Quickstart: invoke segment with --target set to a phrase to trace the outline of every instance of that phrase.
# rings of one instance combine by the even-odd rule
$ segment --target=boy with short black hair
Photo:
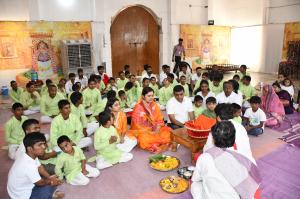
[[[117,81],[117,88],[119,89],[123,89],[124,88],[126,83],[129,81],[125,76],[125,72],[124,71],[120,71],[119,74],[119,79]]]
[[[163,106],[166,106],[167,102],[173,97],[173,87],[171,86],[168,78],[165,78],[163,81],[163,88],[162,86],[159,90],[159,104]]]
[[[69,79],[66,83],[65,86],[65,90],[68,96],[72,91],[72,87],[75,83],[75,79],[76,77],[75,73],[69,73]]]
[[[242,84],[241,82],[239,90],[242,92],[243,96],[243,107],[248,108],[250,107],[249,100],[252,96],[256,96],[257,94],[256,89],[252,86],[250,85],[251,79],[251,77],[247,75],[245,75],[242,79]]]
[[[154,96],[157,96],[158,98],[159,92],[158,94],[159,90],[159,89],[156,79],[156,77],[151,77],[150,80],[149,88],[150,86],[154,91]]]
[[[82,92],[83,98],[83,103],[85,108],[90,110],[90,111],[94,113],[97,105],[102,100],[100,91],[96,88],[96,80],[94,78],[90,78],[88,81],[88,88],[87,88]]]
[[[9,91],[9,95],[13,102],[13,103],[20,102],[20,99],[21,95],[24,91],[20,86],[19,88],[17,82],[13,80],[13,81],[10,82],[11,89]]]
[[[241,118],[242,114],[242,107],[239,105],[235,103],[230,104],[232,105],[233,109],[233,116],[234,116],[233,120],[241,124],[242,124],[242,116]]]
[[[116,78],[111,77],[109,80],[105,90],[106,94],[108,91],[114,90],[112,91],[117,91],[118,89],[115,79]]]
[[[125,108],[129,108],[130,106],[127,102],[126,94],[124,90],[120,90],[118,93],[118,97],[119,99],[121,109],[124,110]]]
[[[180,77],[180,85],[183,86],[184,90],[184,95],[187,97],[189,97],[189,86],[186,82],[186,76],[182,75]]]
[[[217,102],[215,97],[208,97],[206,100],[206,105],[207,109],[206,109],[201,113],[204,115],[209,118],[216,118],[215,107],[216,109]]]
[[[194,104],[193,108],[194,106],[194,110],[195,118],[196,118],[201,114],[202,114],[205,109],[202,107],[203,99],[200,95],[196,95],[194,98]]]
[[[68,136],[62,135],[64,136],[59,137],[57,141],[57,144],[63,152],[58,156],[58,160],[55,168],[55,172],[56,174],[59,178],[61,180],[65,177],[68,183],[72,185],[87,185],[90,181],[88,177],[96,178],[100,175],[100,171],[98,169],[94,168],[86,163],[86,158],[82,150],[78,147],[73,145],[71,141]]]
[[[22,93],[20,96],[20,100],[21,104],[24,106],[25,112],[24,110],[24,115],[29,115],[37,113],[40,111],[40,96],[38,92],[36,90],[34,82],[28,82],[26,85],[26,91],[22,92]]]
[[[84,75],[83,70],[82,68],[78,68],[77,72],[78,76],[75,78],[75,82],[80,82],[81,86],[81,89],[85,89],[88,85],[88,78]]]
[[[71,111],[70,103],[66,100],[60,100],[58,103],[59,111],[60,109],[60,114],[54,118],[51,124],[50,133],[50,140],[52,148],[56,151],[60,151],[59,147],[57,145],[57,140],[60,136],[65,135],[66,135],[71,138],[71,139],[78,147],[82,148],[87,147],[92,144],[92,141],[90,137],[85,137],[83,136],[88,136],[83,134],[83,128],[79,119],[77,115],[72,114]]]
[[[117,144],[121,141],[119,135],[116,130],[113,126],[113,118],[111,113],[109,112],[103,112],[99,114],[99,121],[101,125],[101,127],[95,132],[94,139],[94,147],[96,151],[97,155],[96,161],[96,165],[98,169],[104,169],[113,166],[113,164],[119,163],[126,162],[130,161],[133,157],[134,156],[130,153],[123,152],[117,148]]]
[[[250,98],[250,100],[251,108],[248,108],[244,114],[244,124],[246,131],[247,129],[248,134],[252,135],[257,136],[263,133],[264,127],[264,123],[266,120],[266,115],[263,110],[259,108],[261,101],[260,97],[256,96],[254,96]]]
[[[26,116],[23,116],[23,105],[19,103],[14,103],[12,107],[12,111],[14,115],[13,117],[6,122],[5,127],[5,139],[8,145],[8,157],[14,160],[16,159],[16,153],[24,137],[24,133],[22,127],[23,122],[28,119]]]

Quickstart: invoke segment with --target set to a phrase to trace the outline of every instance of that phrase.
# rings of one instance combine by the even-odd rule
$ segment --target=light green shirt
[[[40,94],[41,96],[46,95],[48,95],[48,89],[47,85],[43,85],[41,88]]]
[[[98,156],[99,154],[103,159],[111,164],[113,164],[118,163],[121,157],[122,153],[117,147],[117,145],[120,141],[120,140],[119,136],[116,130],[113,126],[110,126],[108,129],[102,126],[95,132],[94,137],[94,147]],[[117,136],[118,138],[117,142],[110,144],[109,145],[109,140],[111,137],[112,136]]]
[[[239,76],[241,80],[244,76],[248,75],[246,76],[250,76],[249,73],[246,72],[246,74],[240,73],[242,72],[238,72],[235,74],[239,75]]]
[[[9,95],[12,100],[14,103],[19,102],[20,102],[20,99],[21,95],[24,91],[22,88],[18,87],[16,91],[12,89],[9,90]]]
[[[57,145],[57,140],[60,136],[65,135],[67,136],[76,144],[84,137],[83,132],[83,128],[79,119],[79,117],[71,113],[70,112],[69,118],[66,120],[64,120],[64,119],[61,114],[60,114],[54,118],[51,124],[50,132],[50,142],[52,147],[58,146]]]
[[[131,107],[131,103],[132,105],[136,100],[136,96],[134,88],[131,88],[131,89],[125,92],[126,94],[127,102]]]
[[[28,119],[26,116],[21,116],[21,121],[17,120],[15,116],[14,116],[6,122],[5,127],[5,139],[8,144],[20,144],[25,136],[25,134],[22,128],[22,125],[24,121]]]
[[[210,91],[214,93],[216,95],[222,92],[223,90],[223,81],[220,82],[218,86],[214,86],[213,83],[214,82],[209,81],[209,87]]]
[[[25,108],[35,107],[40,105],[40,96],[38,92],[37,91],[33,92],[33,95],[37,96],[36,97],[35,99],[31,97],[31,93],[27,92],[29,91],[26,91],[22,92],[22,93],[20,97],[20,101],[21,103],[24,107]]]
[[[150,85],[149,85],[154,91],[154,96],[157,96],[158,98],[159,94],[159,88],[157,84],[154,85],[150,83]]]
[[[175,80],[174,79],[172,84],[169,85],[173,88],[172,89],[177,85],[179,85],[179,83]]]
[[[81,104],[77,107],[73,104],[71,102],[71,113],[79,117],[79,118],[81,122],[81,124],[83,128],[87,128],[88,119],[87,118],[85,112],[85,110],[82,104]]]
[[[173,89],[171,85],[170,86],[166,88],[167,87],[163,87],[159,89],[159,104],[163,105],[165,106],[169,100],[170,99],[173,97]]]
[[[245,94],[246,99],[245,97],[244,102],[245,100],[249,100],[252,96],[256,96],[257,94],[257,93],[254,87],[250,85],[247,86],[243,84],[240,84],[240,91],[241,91],[244,96]]]
[[[48,93],[47,94],[42,96],[41,98],[40,105],[40,110],[42,114],[47,116],[51,116],[55,115],[55,116],[59,114],[58,102],[63,99],[65,99],[64,96],[59,93],[58,92],[54,98],[51,98]]]
[[[234,117],[233,120],[241,124],[242,124],[242,120],[241,116],[237,116],[239,117]]]
[[[57,92],[64,96],[65,100],[67,97],[67,96],[66,92],[64,88],[63,87],[61,91],[58,87]]]
[[[183,86],[184,90],[184,95],[187,97],[189,97],[189,88],[188,84],[183,85],[181,84],[179,85]]]
[[[194,110],[195,118],[196,118],[201,114],[202,114],[205,109],[201,106],[200,107],[196,107],[195,105],[193,106]]]
[[[94,113],[96,105],[101,101],[101,94],[99,90],[95,88],[95,89],[86,88],[82,93],[83,97],[83,103],[85,107],[91,107],[91,111],[93,111]]]
[[[99,113],[103,112],[106,106],[107,102],[107,98],[105,98],[103,99],[97,103],[94,107],[94,111],[93,116],[98,116],[99,114]]]
[[[120,79],[117,81],[117,88],[120,89],[124,88],[126,84],[129,80],[126,78],[124,80]]]
[[[39,159],[40,163],[44,165],[49,164],[51,164],[56,165],[57,161],[57,157],[53,157],[46,160],[43,160]],[[48,147],[47,147],[45,151],[47,153],[49,153],[53,151],[53,150]]]
[[[55,168],[55,172],[58,177],[62,180],[64,176],[65,176],[68,183],[69,183],[78,175],[82,172],[82,165],[81,161],[86,159],[85,155],[84,155],[82,150],[78,147],[77,146],[73,146],[74,153],[73,155],[69,154],[63,152],[58,156],[57,161]]]

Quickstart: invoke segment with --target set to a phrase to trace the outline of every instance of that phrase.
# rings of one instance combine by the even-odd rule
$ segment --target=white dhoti
[[[132,139],[126,136],[124,138],[124,142],[121,144],[117,144],[117,148],[124,152],[129,153],[137,144],[137,140],[136,138]]]
[[[17,159],[16,158],[16,154],[19,147],[19,145],[15,144],[9,144],[8,147],[8,157],[13,160]]]
[[[103,169],[113,166],[112,164],[104,160],[103,157],[99,156],[97,156],[96,159],[96,167],[101,170],[102,169]],[[122,163],[127,162],[133,159],[133,155],[130,153],[128,153],[124,152],[120,158],[121,159],[117,162]]]
[[[90,136],[99,128],[99,123],[95,121],[93,121],[87,124],[87,129],[86,132],[87,130],[87,135]]]
[[[86,165],[86,169],[88,172],[89,173],[85,176],[81,171],[70,183],[72,185],[87,185],[89,182],[90,181],[89,178],[95,178],[99,176],[100,175],[100,171],[98,169],[91,166],[87,164]]]
[[[40,122],[43,124],[51,123],[53,119],[54,118],[48,117],[50,116],[43,115],[42,117],[41,115]]]
[[[40,112],[40,107],[38,106],[34,107],[30,107],[26,110],[24,111],[24,115],[29,115],[34,114]]]

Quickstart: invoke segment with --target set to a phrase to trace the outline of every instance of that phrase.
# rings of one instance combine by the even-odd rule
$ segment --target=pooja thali
[[[188,189],[189,187],[189,186],[188,182],[184,179],[180,177],[174,176],[168,176],[170,177],[166,177],[161,180],[160,181],[160,185],[163,190],[169,193],[177,194],[182,193]]]
[[[160,171],[170,171],[176,169],[180,164],[180,160],[177,158],[173,156],[164,155],[160,154],[156,155],[155,155],[149,158],[149,166],[154,169]]]

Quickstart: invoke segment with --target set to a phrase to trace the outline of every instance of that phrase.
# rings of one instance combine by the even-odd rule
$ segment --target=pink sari
[[[262,102],[261,106],[262,110],[266,113],[267,117],[267,122],[266,120],[265,125],[270,127],[278,125],[281,123],[285,114],[284,107],[278,96],[271,85],[265,85],[263,88],[263,94],[261,98]],[[268,92],[264,93],[264,90]]]

